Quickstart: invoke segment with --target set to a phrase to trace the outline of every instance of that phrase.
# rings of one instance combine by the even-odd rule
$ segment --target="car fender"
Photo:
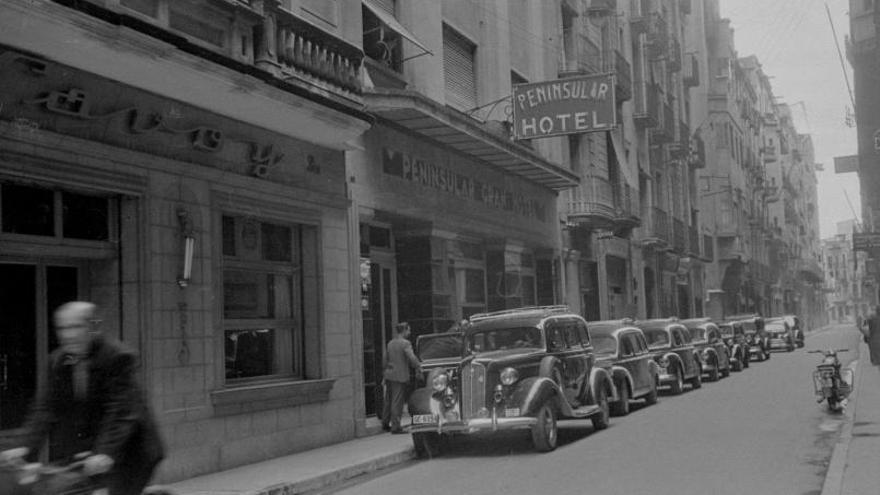
[[[611,377],[606,369],[597,367],[594,367],[591,372],[589,381],[590,385],[590,400],[594,405],[596,402],[596,391],[600,387],[605,387],[607,394],[608,401],[615,401],[619,400],[618,393]]]
[[[742,356],[742,346],[739,344],[734,344],[731,349],[730,354],[731,357],[740,361],[743,361],[744,359]]]
[[[562,400],[563,392],[555,382],[548,377],[530,377],[519,381],[510,395],[508,401],[519,406],[523,415],[532,415],[539,409],[542,404],[549,400],[553,400],[557,410],[565,414],[565,409],[566,401]],[[571,415],[569,407],[567,415]]]
[[[433,390],[429,387],[421,387],[412,392],[407,402],[408,410],[411,415],[416,414],[432,414],[432,409],[431,405]]]
[[[699,353],[700,359],[710,364],[714,358],[716,368],[717,367],[720,366],[720,361],[718,355],[717,350],[711,347],[708,347]],[[703,360],[702,355],[703,352],[705,352],[707,356],[705,360]]]
[[[656,383],[660,373],[659,366],[655,360],[651,359],[648,364],[649,370],[649,372]]]
[[[684,365],[681,358],[677,353],[673,352],[668,352],[670,353],[665,353],[662,357],[666,358],[670,364],[670,369],[673,365],[679,367],[682,371],[683,374],[685,370]]]
[[[611,373],[615,387],[615,392],[616,396],[621,385],[628,386],[630,392],[635,391],[634,381],[629,371],[625,368],[620,366],[614,365],[611,369]],[[615,396],[613,400],[619,400],[619,397]]]

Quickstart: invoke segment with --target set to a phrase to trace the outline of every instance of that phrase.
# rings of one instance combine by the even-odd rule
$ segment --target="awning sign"
[[[528,139],[611,130],[616,126],[614,75],[593,75],[517,85],[513,87],[513,109],[514,131],[516,139]]]
[[[870,251],[880,249],[880,232],[854,233],[853,234],[853,251]]]

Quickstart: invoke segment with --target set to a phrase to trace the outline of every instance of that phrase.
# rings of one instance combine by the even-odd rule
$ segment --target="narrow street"
[[[533,452],[525,435],[488,439],[460,439],[440,458],[412,463],[408,466],[336,492],[342,494],[432,494],[465,493],[474,495],[519,493],[680,494],[819,494],[823,478],[842,420],[814,401],[810,375],[821,356],[804,351],[829,347],[857,349],[859,335],[852,326],[839,326],[808,336],[806,347],[790,353],[776,352],[768,362],[754,363],[749,369],[677,397],[663,396],[659,404],[650,408],[638,407],[626,418],[613,418],[609,430],[594,433],[587,422],[561,423],[559,449],[546,455]],[[855,351],[841,354],[844,366],[857,358]]]

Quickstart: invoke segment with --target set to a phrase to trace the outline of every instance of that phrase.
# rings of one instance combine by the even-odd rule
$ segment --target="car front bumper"
[[[522,416],[518,417],[488,418],[479,418],[461,421],[445,421],[442,423],[431,423],[413,424],[406,428],[408,432],[413,433],[431,432],[440,433],[477,434],[475,433],[502,431],[520,429],[527,429],[533,427],[537,422],[536,417],[529,417]]]

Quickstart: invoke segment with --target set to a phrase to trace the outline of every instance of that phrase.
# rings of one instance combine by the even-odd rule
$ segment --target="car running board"
[[[585,405],[578,408],[572,410],[572,417],[577,418],[584,418],[589,417],[601,412],[601,408],[596,405]]]

